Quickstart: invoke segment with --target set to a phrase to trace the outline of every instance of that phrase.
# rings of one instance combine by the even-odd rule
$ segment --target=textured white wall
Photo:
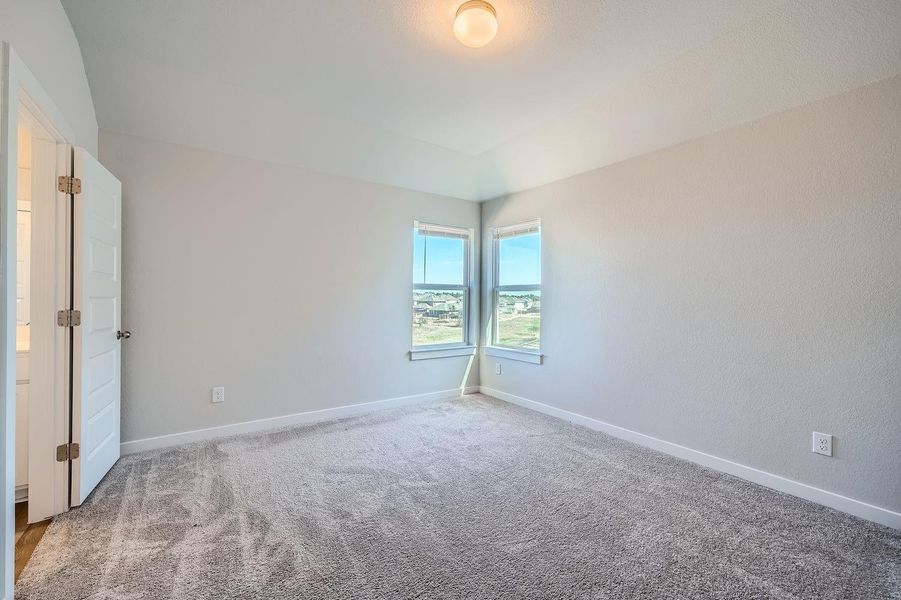
[[[775,113],[848,91],[901,73],[901,3],[896,0],[807,0],[777,3],[777,7],[711,42],[670,60],[661,60],[655,70],[616,83],[612,90],[575,110],[564,111],[537,123],[533,129],[513,137],[480,155],[479,198],[492,198],[533,187],[661,149]],[[631,3],[635,10],[648,10],[644,3]],[[589,70],[594,78],[604,76]],[[695,3],[672,4],[676,7]]]
[[[543,348],[544,366],[482,357],[480,381],[487,386],[601,420],[896,511],[901,510],[901,224],[901,77],[897,77],[678,146],[483,204],[483,229],[541,217],[543,230]],[[835,434],[833,459],[810,453],[812,430]],[[494,362],[504,362],[503,375],[494,375]]]
[[[55,103],[76,135],[75,143],[85,148],[93,155],[97,155],[98,127],[93,103],[78,42],[66,14],[58,0],[1,0],[0,5],[0,39],[9,43]]]
[[[468,371],[470,356],[410,362],[412,265],[412,226],[414,219],[475,228],[478,237],[480,207],[476,203],[358,181],[109,132],[101,131],[101,160],[123,183],[123,325],[134,333],[123,349],[123,441],[292,413],[456,388],[469,376],[468,385],[477,385],[477,366]],[[226,386],[226,403],[210,404],[210,387]]]

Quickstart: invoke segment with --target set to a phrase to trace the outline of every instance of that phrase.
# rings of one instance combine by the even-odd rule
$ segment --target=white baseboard
[[[901,530],[901,513],[873,505],[738,463],[585,416],[484,386],[480,386],[480,393],[524,407],[629,441],[683,459],[795,496],[868,520]]]
[[[28,486],[29,485],[25,484],[15,486],[15,495],[14,502],[17,503],[23,502],[28,500]]]
[[[231,424],[123,442],[120,446],[122,456],[139,452],[246,433],[251,433],[269,430],[287,426],[312,423],[348,417],[386,409],[412,405],[428,401],[452,398],[465,394],[475,393],[479,391],[478,386],[466,387],[363,403],[341,406]]]

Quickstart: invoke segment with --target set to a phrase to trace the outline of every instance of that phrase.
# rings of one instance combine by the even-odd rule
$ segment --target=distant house
[[[453,296],[446,294],[422,294],[415,299],[414,304],[414,314],[428,318],[446,320],[461,318],[463,307],[463,301],[461,297]]]
[[[450,301],[435,303],[426,310],[426,314],[428,317],[439,318],[459,318],[461,311],[461,307],[462,303],[457,301]]]
[[[508,314],[519,314],[531,312],[538,306],[537,302],[531,297],[518,297],[514,300],[499,304],[499,308],[500,312]]]

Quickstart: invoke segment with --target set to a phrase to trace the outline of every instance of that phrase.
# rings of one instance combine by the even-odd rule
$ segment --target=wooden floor
[[[21,573],[51,522],[50,519],[36,523],[27,524],[27,502],[22,502],[15,505],[15,580],[17,581]]]

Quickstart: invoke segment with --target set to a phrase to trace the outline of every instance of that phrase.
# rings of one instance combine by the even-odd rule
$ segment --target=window
[[[414,349],[438,349],[468,346],[469,340],[470,276],[470,260],[471,230],[414,222],[413,256],[412,345]]]
[[[494,232],[494,257],[492,346],[535,354],[540,352],[541,278],[541,245],[540,220],[512,226],[496,228]]]

